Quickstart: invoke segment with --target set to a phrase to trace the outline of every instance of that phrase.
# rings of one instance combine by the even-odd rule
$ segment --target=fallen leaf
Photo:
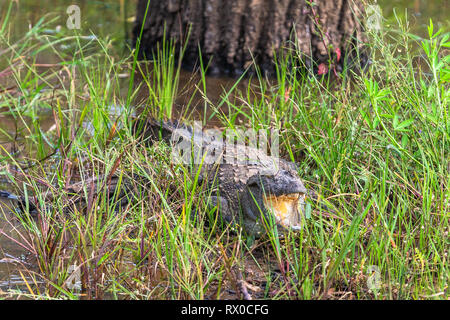
[[[328,73],[328,67],[323,63],[321,63],[320,65],[319,63],[318,70],[317,74],[319,75],[323,75]]]
[[[341,52],[339,48],[336,48],[335,51],[337,58],[337,62],[339,62],[341,58]]]
[[[290,87],[285,91],[284,98],[285,102],[287,102],[289,100],[290,94],[292,87]]]

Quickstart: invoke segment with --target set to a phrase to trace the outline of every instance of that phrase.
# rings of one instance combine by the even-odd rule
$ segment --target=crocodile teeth
[[[303,200],[304,195],[297,193],[295,194],[291,194],[278,196],[269,195],[264,197],[264,204],[267,209],[273,212],[276,222],[282,226],[289,229],[298,230],[300,229],[300,218],[299,205]]]

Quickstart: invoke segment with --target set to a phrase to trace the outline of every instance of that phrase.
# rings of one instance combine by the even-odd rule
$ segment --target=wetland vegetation
[[[172,54],[174,45],[168,40],[154,61],[140,62],[127,41],[136,2],[124,1],[79,1],[85,17],[81,30],[68,30],[65,26],[67,1],[57,1],[53,8],[38,8],[35,1],[0,2],[0,189],[25,196],[25,210],[18,210],[16,200],[0,198],[0,299],[230,299],[251,298],[258,299],[449,299],[450,123],[448,109],[450,69],[448,17],[442,9],[446,2],[415,1],[411,11],[393,13],[390,2],[381,5],[387,12],[382,31],[369,31],[366,47],[371,59],[365,70],[346,68],[336,76],[331,73],[319,75],[304,67],[295,50],[277,60],[275,78],[269,79],[256,72],[251,78],[216,78],[205,76],[206,62],[192,72],[183,71]],[[280,156],[295,162],[306,187],[316,191],[318,199],[308,199],[302,230],[279,238],[273,229],[261,238],[248,237],[241,230],[215,224],[207,190],[185,166],[171,162],[169,146],[163,142],[148,143],[134,133],[136,120],[150,116],[157,118],[180,118],[223,130],[244,127],[257,130],[276,128],[280,133]],[[134,180],[132,197],[124,204],[118,196],[122,183],[138,175],[145,178],[146,183]],[[75,181],[87,182],[76,192],[87,203],[81,207],[72,205],[70,185]],[[114,175],[117,193],[107,192]],[[401,8],[407,7],[402,1],[396,3]]]

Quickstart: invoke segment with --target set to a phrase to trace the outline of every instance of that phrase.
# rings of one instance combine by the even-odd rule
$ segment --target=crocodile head
[[[292,230],[297,232],[301,227],[301,215],[304,210],[305,198],[307,191],[302,182],[295,171],[291,170],[280,170],[275,173],[266,175],[260,174],[255,175],[250,178],[247,183],[247,191],[245,204],[242,208],[245,216],[256,222],[260,221],[264,223],[270,218],[284,231]]]

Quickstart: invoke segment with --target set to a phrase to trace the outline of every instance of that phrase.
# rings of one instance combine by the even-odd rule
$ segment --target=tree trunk
[[[185,41],[189,28],[190,32],[183,61],[185,66],[198,65],[198,55],[200,46],[203,61],[210,64],[209,70],[213,73],[228,73],[236,76],[241,73],[255,61],[263,71],[273,72],[274,53],[285,47],[292,47],[292,43],[297,41],[300,52],[310,61],[309,56],[318,64],[324,62],[330,64],[332,60],[337,64],[339,57],[349,52],[354,45],[364,42],[364,36],[360,20],[362,15],[363,7],[360,0],[318,0],[312,5],[305,0],[150,0],[146,20],[145,16],[148,0],[138,0],[136,22],[133,32],[135,43],[140,34],[143,20],[144,24],[139,53],[149,58],[156,48],[156,44],[162,41],[165,33],[166,38],[173,38],[178,41]]]

